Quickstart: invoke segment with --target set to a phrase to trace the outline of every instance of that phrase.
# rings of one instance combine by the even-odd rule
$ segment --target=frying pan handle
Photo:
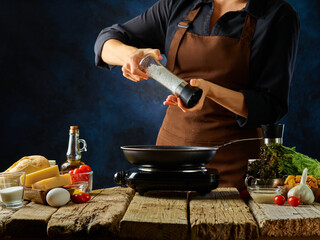
[[[218,148],[219,148],[235,143],[247,141],[261,140],[264,138],[247,138],[245,139],[241,139],[228,142],[224,144],[218,146]]]

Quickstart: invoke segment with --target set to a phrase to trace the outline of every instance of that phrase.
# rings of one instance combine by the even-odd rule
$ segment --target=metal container
[[[271,187],[272,188],[285,185],[284,184],[284,180],[281,178],[255,178],[252,176],[247,176],[245,180],[245,185],[248,187],[254,187],[267,188]]]

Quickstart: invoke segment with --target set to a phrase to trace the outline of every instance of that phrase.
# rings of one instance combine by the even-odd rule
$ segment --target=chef
[[[293,73],[297,49],[300,25],[297,13],[288,3],[282,0],[160,0],[142,14],[123,24],[116,24],[102,30],[95,43],[96,65],[108,69],[120,64],[124,77],[136,82],[147,79],[147,75],[138,68],[139,61],[148,53],[153,53],[160,61],[163,53],[167,59],[166,67],[175,74],[192,85],[203,89],[203,96],[195,107],[189,109],[184,106],[180,99],[173,95],[168,96],[164,103],[168,108],[157,138],[157,145],[204,146],[215,146],[238,139],[261,137],[259,125],[278,122],[288,111],[288,92]],[[220,148],[215,156],[206,167],[219,169],[220,177],[220,186],[243,188],[243,180],[249,158],[259,158],[260,141],[247,141]]]

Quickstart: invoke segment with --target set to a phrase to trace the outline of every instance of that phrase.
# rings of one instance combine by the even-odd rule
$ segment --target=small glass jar
[[[70,174],[70,175],[72,179],[73,184],[71,185],[80,184],[87,183],[87,184],[85,188],[85,192],[90,193],[92,191],[93,181],[93,171],[89,172],[87,172],[74,174]]]

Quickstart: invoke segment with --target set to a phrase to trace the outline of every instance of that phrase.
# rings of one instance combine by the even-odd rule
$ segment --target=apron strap
[[[180,22],[179,22],[177,31],[176,32],[171,43],[167,59],[166,69],[167,68],[171,71],[173,71],[176,59],[176,57],[180,43],[183,37],[191,23],[193,22],[197,15],[200,9],[200,7],[199,7],[189,12],[189,13],[185,19]]]
[[[248,41],[246,42],[251,43],[255,31],[256,25],[257,20],[249,14],[247,14],[245,21],[245,23],[242,31],[241,40]]]

